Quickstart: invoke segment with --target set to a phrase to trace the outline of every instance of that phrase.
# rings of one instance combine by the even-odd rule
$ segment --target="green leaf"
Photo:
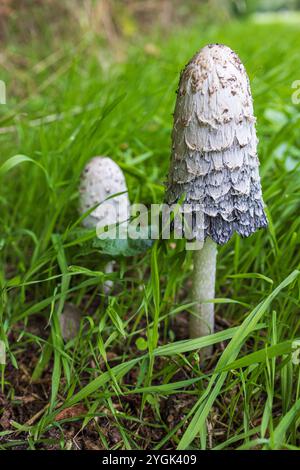
[[[148,347],[148,343],[147,342],[144,338],[141,337],[136,340],[136,344],[137,348],[141,351],[145,351]]]
[[[273,280],[270,278],[262,274],[258,273],[239,273],[241,274],[236,274],[227,276],[228,278],[239,279],[261,279],[271,284],[273,284]]]
[[[94,248],[100,249],[101,253],[108,255],[112,257],[117,257],[121,256],[125,257],[129,257],[137,255],[143,253],[153,246],[153,241],[148,239],[140,239],[134,240],[129,238],[125,239],[109,239],[103,240],[96,238],[98,239],[94,239],[92,244]]]
[[[231,363],[227,366],[223,368],[222,372],[249,366],[249,365],[256,364],[264,362],[268,359],[274,358],[280,356],[291,353],[292,351],[292,345],[295,340],[289,340],[284,342],[256,351],[237,360]],[[221,372],[221,370],[216,369],[214,373]]]
[[[166,356],[183,354],[184,353],[198,350],[217,343],[230,339],[238,333],[240,327],[232,327],[206,336],[192,339],[178,341],[174,343],[172,343],[157,347],[154,351],[154,355],[159,357]],[[252,332],[259,330],[266,327],[266,324],[260,323],[253,328]]]
[[[72,265],[68,267],[68,272],[75,274],[80,274],[84,275],[88,277],[97,277],[101,278],[105,275],[104,274],[102,271],[98,271],[90,270],[90,269],[75,265]]]
[[[83,244],[92,250],[99,250],[104,255],[115,258],[118,257],[129,257],[138,255],[144,253],[153,246],[154,242],[151,238],[150,234],[156,229],[151,226],[140,229],[140,238],[136,239],[133,239],[129,237],[115,238],[98,238],[96,234],[96,229],[75,229],[69,232],[67,237],[69,241],[63,246],[68,247]]]
[[[45,169],[40,163],[25,155],[23,155],[19,154],[12,157],[5,161],[0,167],[0,176],[4,175],[12,169],[20,164],[25,162],[29,162],[34,164],[42,170],[45,175],[48,184],[50,188],[52,188],[47,171]]]
[[[112,304],[110,304],[107,308],[107,312],[109,317],[119,333],[124,337],[126,337],[127,336],[124,328],[123,323],[120,317],[117,312],[114,308]]]
[[[285,439],[285,435],[292,423],[299,417],[300,413],[300,399],[298,399],[287,413],[283,416],[278,425],[274,431],[273,438],[273,444],[272,448],[275,449],[279,449],[282,445]]]

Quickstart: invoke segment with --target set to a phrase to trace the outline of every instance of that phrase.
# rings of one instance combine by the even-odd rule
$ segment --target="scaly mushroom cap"
[[[172,153],[166,199],[168,204],[177,203],[185,193],[184,204],[189,204],[193,212],[199,210],[199,204],[203,213],[203,223],[198,227],[193,227],[196,239],[202,240],[209,237],[219,244],[224,244],[229,240],[235,231],[244,236],[249,236],[259,228],[267,226],[258,168],[257,143],[253,105],[248,76],[238,56],[229,48],[223,45],[207,45],[195,55],[182,72],[180,80],[174,116],[174,124],[172,136]]]
[[[96,227],[99,223],[100,227],[126,222],[129,218],[130,212],[130,205],[127,191],[127,187],[124,175],[121,169],[114,161],[107,157],[93,157],[85,167],[81,176],[80,191],[80,213],[83,214],[98,203],[101,203],[93,212],[83,220],[83,225],[88,228]],[[114,197],[111,196],[120,193],[125,193]]]

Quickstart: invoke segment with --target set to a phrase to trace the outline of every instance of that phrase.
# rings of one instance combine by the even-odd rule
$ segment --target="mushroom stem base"
[[[190,338],[196,338],[205,336],[214,333],[214,303],[202,303],[207,300],[214,299],[215,295],[216,260],[217,254],[217,245],[211,239],[207,238],[201,250],[195,251],[194,256],[193,290],[192,292],[193,300],[198,303],[193,308],[193,313],[190,317],[189,326]],[[210,354],[212,347],[209,347],[205,348],[204,355]]]
[[[104,283],[103,290],[105,295],[110,295],[113,289],[114,283],[112,280],[106,280]],[[115,262],[113,261],[107,263],[104,270],[105,274],[109,274],[113,273],[114,269]]]

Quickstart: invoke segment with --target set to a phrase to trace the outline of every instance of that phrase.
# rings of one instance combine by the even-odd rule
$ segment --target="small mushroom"
[[[81,179],[80,189],[80,212],[83,214],[97,204],[99,204],[97,208],[83,220],[83,225],[87,228],[91,228],[96,227],[99,223],[103,226],[121,223],[125,223],[129,220],[130,205],[127,191],[128,191],[124,175],[121,169],[113,160],[108,157],[94,157],[88,162],[83,171]]]
[[[124,175],[121,169],[113,160],[108,157],[102,157],[98,156],[91,159],[85,167],[82,173],[80,187],[80,213],[83,214],[96,205],[99,204],[83,221],[83,225],[87,228],[102,227],[117,225],[122,229],[126,229],[127,227],[130,214],[130,204],[127,191],[128,191]],[[104,287],[105,294],[109,294],[113,285],[112,281],[106,281]],[[108,275],[113,272],[114,262],[112,261],[106,265],[105,271]]]
[[[228,242],[235,232],[246,238],[259,229],[267,226],[258,167],[257,140],[253,110],[253,102],[248,77],[244,67],[237,55],[226,45],[211,44],[199,51],[186,66],[181,75],[174,117],[174,124],[172,136],[172,152],[166,196],[166,202],[171,205],[183,200],[183,204],[188,206],[193,215],[192,232],[196,240],[203,244],[202,249],[194,251],[193,297],[197,304],[190,320],[190,336],[194,338],[212,333],[214,329],[214,304],[204,302],[214,298],[217,248],[217,244],[222,245]]]
[[[63,311],[59,318],[60,326],[63,339],[67,342],[68,341],[75,338],[79,331],[80,330],[81,312],[77,306],[71,303],[66,303]]]

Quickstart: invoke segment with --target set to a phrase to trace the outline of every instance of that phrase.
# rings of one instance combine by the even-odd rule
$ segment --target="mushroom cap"
[[[79,205],[80,213],[83,214],[98,203],[100,205],[90,214],[83,220],[83,225],[87,228],[92,228],[97,226],[102,227],[120,223],[126,223],[130,215],[130,204],[127,191],[128,191],[124,175],[121,169],[113,160],[108,157],[102,157],[98,156],[91,159],[85,167],[82,173],[80,185],[80,201]],[[112,197],[117,194],[119,195]]]
[[[172,152],[166,196],[166,202],[171,205],[177,203],[184,196],[184,205],[188,204],[194,216],[200,210],[202,223],[195,222],[193,233],[196,239],[203,240],[209,237],[220,245],[226,243],[232,236],[235,231],[243,236],[249,236],[259,228],[267,226],[258,168],[259,162],[257,155],[257,140],[253,110],[253,102],[248,77],[244,67],[237,55],[226,45],[212,44],[206,46],[197,53],[187,65],[181,74],[174,116],[174,125],[172,135]]]

